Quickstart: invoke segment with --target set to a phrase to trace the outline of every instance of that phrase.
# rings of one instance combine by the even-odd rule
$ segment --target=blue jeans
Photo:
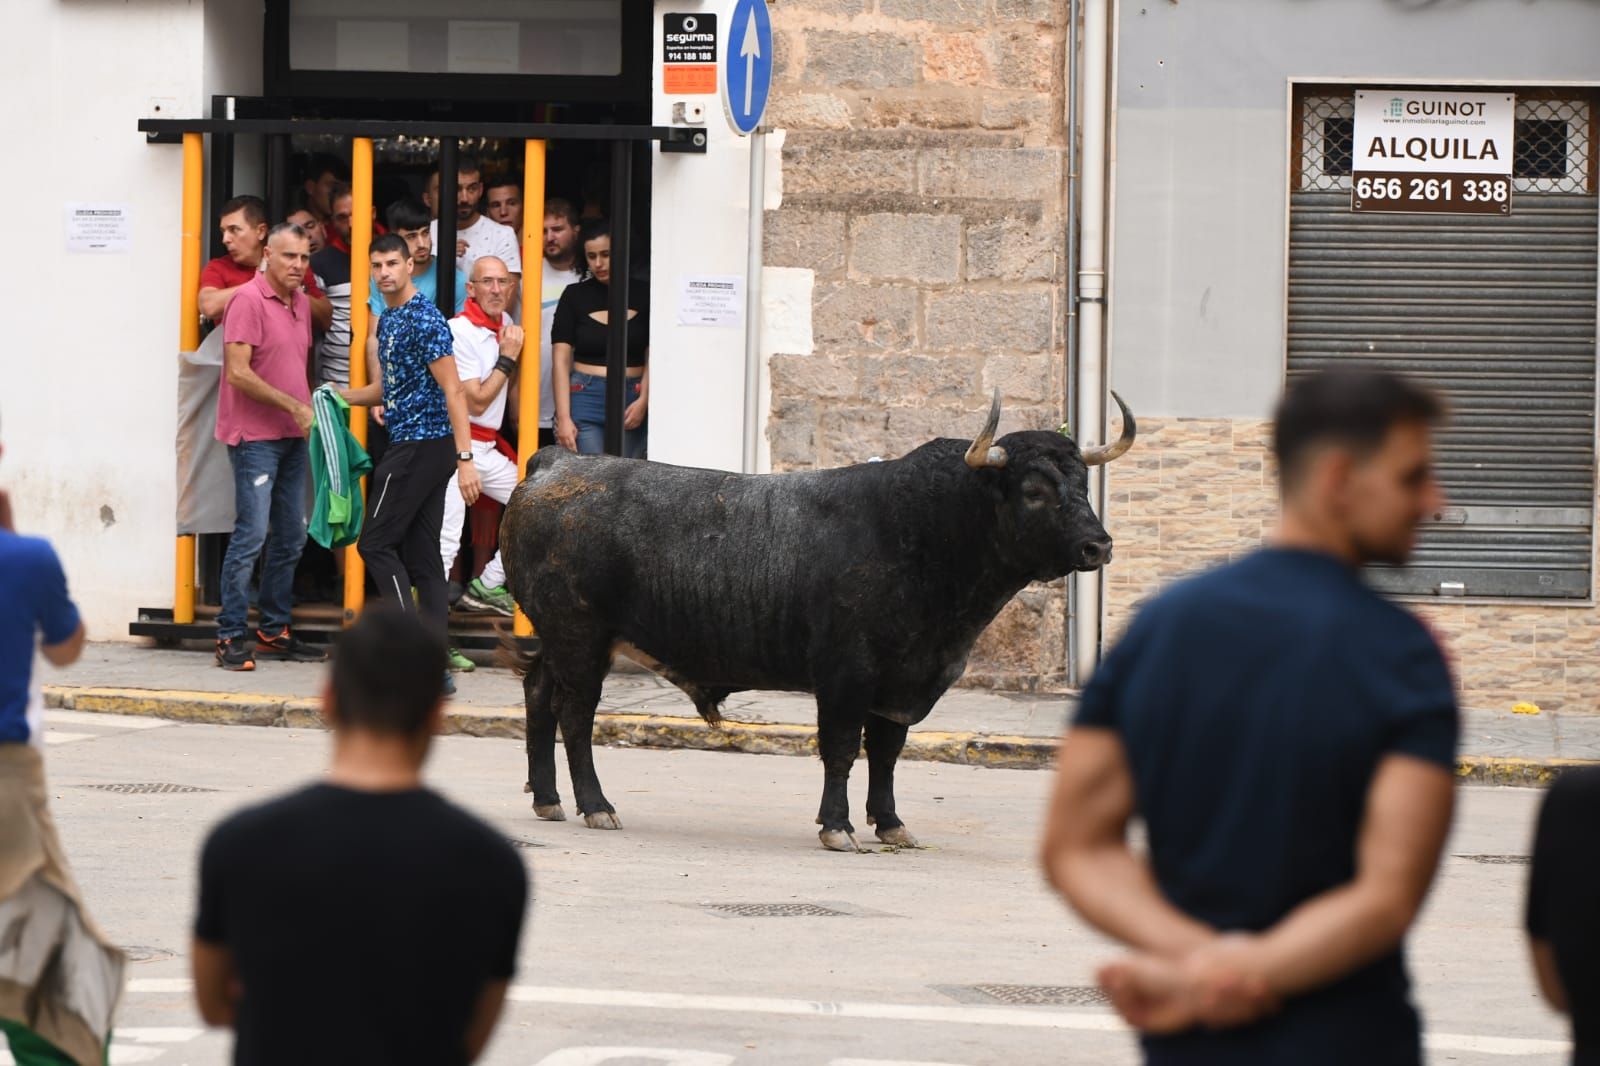
[[[234,474],[236,523],[221,569],[221,609],[216,622],[218,639],[241,637],[246,633],[250,581],[255,563],[265,545],[258,602],[261,629],[272,633],[290,624],[293,576],[308,534],[305,501],[308,460],[307,441],[302,438],[243,442],[228,448]]]
[[[578,430],[578,452],[585,454],[600,454],[605,452],[606,381],[604,377],[575,371],[571,375],[570,415]],[[624,455],[629,458],[644,458],[646,445],[646,422],[636,429],[624,431]],[[639,398],[641,378],[628,378],[625,391],[625,407]]]

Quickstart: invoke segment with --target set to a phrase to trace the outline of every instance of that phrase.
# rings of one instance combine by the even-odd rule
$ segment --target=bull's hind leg
[[[604,795],[594,765],[592,747],[592,735],[596,709],[610,661],[609,647],[603,647],[590,653],[563,657],[563,666],[559,671],[551,670],[553,715],[560,726],[577,808],[589,829],[622,829],[613,807]]]
[[[547,672],[540,662],[524,676],[526,719],[526,746],[529,788],[533,795],[533,808],[538,818],[554,821],[565,821],[557,784],[555,757],[555,739],[557,723],[552,707],[552,686]]]
[[[897,815],[894,794],[894,774],[896,763],[905,743],[908,726],[870,713],[865,722],[865,743],[869,773],[869,786],[866,806],[868,824],[874,825],[878,839],[887,844],[916,848],[917,841]]]
[[[816,823],[822,826],[818,836],[824,847],[835,851],[862,851],[854,838],[854,829],[849,819],[848,781],[851,770],[861,749],[864,712],[854,704],[827,700],[819,694],[818,744],[825,771],[824,789]]]

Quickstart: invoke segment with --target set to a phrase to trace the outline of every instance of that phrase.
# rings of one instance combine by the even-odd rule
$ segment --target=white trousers
[[[473,440],[472,445],[475,466],[481,480],[483,494],[504,505],[519,481],[517,464],[495,449],[494,442]],[[466,505],[460,492],[458,475],[453,475],[446,489],[440,550],[447,576],[459,552]],[[482,583],[491,589],[505,584],[505,573],[498,550],[481,575]]]

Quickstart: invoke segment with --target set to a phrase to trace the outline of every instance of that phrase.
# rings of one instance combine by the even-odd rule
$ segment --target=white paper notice
[[[448,71],[452,73],[497,74],[518,74],[520,69],[520,24],[515,21],[452,20],[448,24],[447,37]]]
[[[68,202],[65,206],[66,243],[68,253],[126,253],[129,249],[131,234],[131,210],[128,204]]]
[[[744,310],[744,278],[739,275],[693,275],[680,277],[678,324],[694,326],[737,326],[741,324]]]

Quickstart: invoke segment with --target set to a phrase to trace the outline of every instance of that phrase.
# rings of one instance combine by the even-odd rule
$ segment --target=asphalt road
[[[534,903],[511,1005],[485,1061],[500,1066],[792,1064],[796,1066],[909,1066],[1038,1063],[1128,1064],[1139,1061],[1131,1037],[1092,994],[1092,970],[1115,949],[1069,916],[1040,882],[1034,852],[1049,774],[920,763],[901,764],[900,811],[927,850],[846,855],[821,851],[812,822],[821,782],[820,766],[810,759],[678,751],[599,750],[598,767],[626,830],[608,833],[535,820],[524,795],[521,744],[514,741],[445,737],[430,764],[432,784],[521,842],[534,875]],[[185,724],[50,711],[47,758],[57,819],[89,904],[109,933],[136,952],[112,1063],[207,1064],[228,1062],[228,1036],[204,1031],[188,1000],[186,952],[198,845],[207,828],[228,812],[317,777],[326,759],[327,737],[317,732]],[[1567,1031],[1534,993],[1518,925],[1530,830],[1540,792],[1467,787],[1445,870],[1412,945],[1412,966],[1429,1031],[1431,1063],[1562,1063]],[[150,783],[204,790],[129,793],[105,788]],[[759,912],[798,907],[809,913],[776,916]]]

